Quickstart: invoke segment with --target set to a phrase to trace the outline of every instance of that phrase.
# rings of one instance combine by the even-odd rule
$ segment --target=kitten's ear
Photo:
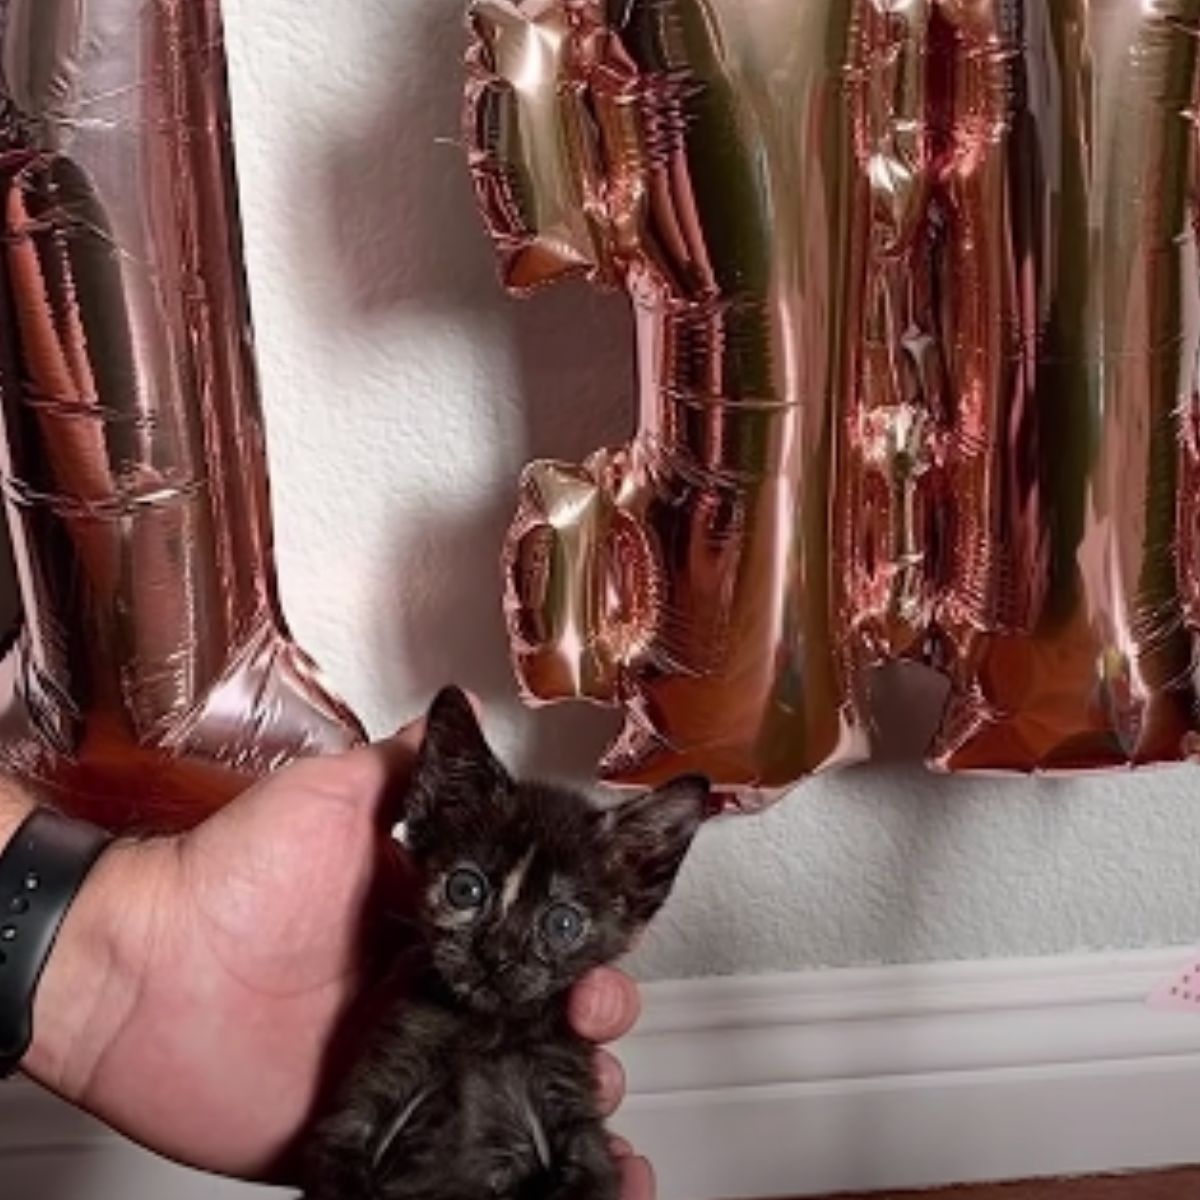
[[[697,775],[677,779],[652,792],[645,793],[623,803],[606,814],[614,862],[633,922],[640,927],[651,919],[669,895],[682,862],[708,811],[711,790],[708,780]]]
[[[422,755],[433,760],[450,761],[459,757],[479,760],[492,759],[492,754],[470,701],[461,689],[452,686],[443,688],[435,697],[427,713],[425,733],[422,746]]]
[[[506,777],[504,769],[489,747],[470,702],[460,688],[448,687],[438,693],[427,714],[425,732],[414,771],[407,812],[408,819],[425,817],[439,801],[451,800],[457,792],[485,789]]]

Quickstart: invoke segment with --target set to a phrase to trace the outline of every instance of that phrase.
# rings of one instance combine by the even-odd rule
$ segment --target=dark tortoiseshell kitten
[[[515,781],[492,754],[463,693],[449,688],[432,705],[406,811],[406,841],[425,888],[418,917],[425,966],[414,993],[383,1020],[331,1112],[318,1128],[308,1161],[307,1200],[617,1200],[619,1180],[596,1104],[592,1049],[568,1026],[567,990],[589,969],[619,957],[664,901],[707,808],[708,784],[689,777],[602,811],[573,791]]]

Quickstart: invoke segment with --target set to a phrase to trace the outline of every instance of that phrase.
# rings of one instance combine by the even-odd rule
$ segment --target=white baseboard
[[[622,1048],[632,1093],[618,1125],[657,1162],[661,1200],[814,1195],[1065,1174],[1116,1171],[1200,1162],[1200,1017],[1148,1009],[1146,995],[1190,960],[1191,950],[1167,951],[853,970],[649,985],[640,1033]]]
[[[631,1093],[616,1126],[656,1161],[662,1200],[815,1195],[830,1192],[928,1186],[952,1182],[1140,1169],[1200,1161],[1200,1016],[1164,1013],[1145,1006],[1150,991],[1190,960],[1189,950],[854,970],[652,984],[644,989],[646,1012],[637,1034],[621,1046]],[[259,1200],[278,1193],[217,1182],[167,1165],[125,1144],[25,1083],[0,1085],[0,1196],[53,1195],[54,1200]]]

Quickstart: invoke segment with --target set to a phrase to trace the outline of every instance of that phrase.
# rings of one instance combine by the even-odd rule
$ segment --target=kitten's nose
[[[491,977],[496,980],[500,980],[504,978],[518,967],[518,954],[507,948],[493,946],[481,956],[485,967]]]

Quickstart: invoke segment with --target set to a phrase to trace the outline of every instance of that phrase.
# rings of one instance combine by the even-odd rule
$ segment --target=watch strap
[[[112,839],[112,835],[88,823],[68,818],[48,808],[37,808],[24,820],[0,854],[0,1079],[14,1074],[32,1042],[33,1005],[39,981],[67,912],[97,858]]]

